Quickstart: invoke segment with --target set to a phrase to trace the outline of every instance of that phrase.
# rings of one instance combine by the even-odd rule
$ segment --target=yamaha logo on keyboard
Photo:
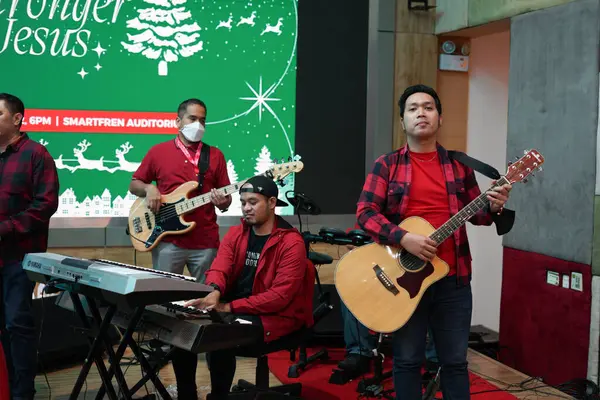
[[[38,269],[40,269],[42,268],[42,264],[38,262],[30,260],[28,262],[28,266],[31,267]]]

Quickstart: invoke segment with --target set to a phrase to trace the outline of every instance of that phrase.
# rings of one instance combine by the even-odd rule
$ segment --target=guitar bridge
[[[392,281],[389,278],[381,268],[379,265],[374,265],[373,269],[378,279],[386,289],[390,292],[395,295],[399,295],[399,291]]]
[[[133,225],[134,231],[137,235],[138,234],[142,232],[142,226],[141,221],[139,217],[135,217],[133,220]]]

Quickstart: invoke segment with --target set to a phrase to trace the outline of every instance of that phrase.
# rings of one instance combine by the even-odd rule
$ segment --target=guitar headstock
[[[509,165],[505,178],[511,184],[522,181],[526,182],[526,178],[534,172],[537,171],[541,171],[541,166],[544,162],[544,158],[537,150],[534,149],[530,150],[526,150],[524,156],[523,156],[513,163]]]
[[[296,173],[302,171],[304,165],[299,159],[299,157],[292,159],[288,159],[288,162],[282,162],[278,164],[275,164],[265,172],[266,176],[276,181],[280,182],[287,176],[292,173]],[[275,159],[274,162],[278,162]]]

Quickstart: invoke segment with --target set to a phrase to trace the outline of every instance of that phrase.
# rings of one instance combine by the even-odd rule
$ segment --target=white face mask
[[[186,139],[191,142],[199,142],[202,138],[205,132],[205,127],[200,122],[196,121],[196,122],[186,125],[180,130]]]

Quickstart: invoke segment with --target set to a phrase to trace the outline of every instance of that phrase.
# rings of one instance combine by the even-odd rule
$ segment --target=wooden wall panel
[[[435,23],[435,13],[431,11],[409,11],[408,6],[408,0],[396,0],[396,33],[411,33],[432,34],[434,31]],[[436,5],[436,1],[430,1],[429,5]]]
[[[397,33],[396,37],[394,102],[393,146],[394,150],[404,145],[406,141],[404,132],[402,126],[397,103],[401,95],[406,88],[411,85],[421,83],[435,88],[437,79],[437,37],[432,34]]]
[[[407,86],[422,83],[436,88],[437,56],[437,38],[434,34],[435,18],[435,13],[430,11],[409,11],[406,0],[396,0],[395,43],[394,89],[393,150],[405,145],[405,135],[402,128],[397,102],[400,96]]]

